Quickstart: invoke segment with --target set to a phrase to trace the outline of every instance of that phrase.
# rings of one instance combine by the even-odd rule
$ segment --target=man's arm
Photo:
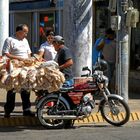
[[[73,65],[73,60],[72,59],[68,59],[64,64],[59,66],[60,70],[68,67]]]
[[[43,60],[44,53],[45,52],[40,50],[38,53],[39,59],[40,61]]]
[[[24,61],[25,59],[26,58],[22,58],[18,56],[13,55],[9,53],[5,53],[6,56],[11,59],[19,59],[17,60]]]
[[[105,37],[101,37],[97,39],[94,45],[94,47],[97,48],[95,49],[99,51],[102,50],[105,44]]]
[[[41,48],[39,49],[37,54],[38,54],[40,62],[41,61],[42,61],[44,57],[45,50],[44,46],[45,47],[43,44],[39,47]]]
[[[97,45],[96,49],[99,51],[102,50],[105,44],[104,41],[100,40],[102,41]]]

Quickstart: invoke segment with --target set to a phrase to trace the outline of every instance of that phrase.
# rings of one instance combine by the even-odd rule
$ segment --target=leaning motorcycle
[[[106,121],[110,124],[115,126],[119,126],[123,125],[128,122],[130,115],[130,110],[128,105],[122,97],[116,94],[111,94],[108,88],[108,78],[104,75],[104,71],[108,70],[107,69],[107,65],[106,61],[102,60],[101,60],[94,66],[93,71],[91,76],[91,70],[87,67],[83,67],[83,71],[87,71],[88,73],[84,75],[76,81],[76,79],[73,87],[64,87],[62,86],[59,91],[51,93],[46,92],[48,91],[43,91],[40,97],[37,101],[36,103],[37,111],[37,116],[41,124],[45,127],[50,129],[63,128],[69,127],[73,125],[75,120],[83,119],[87,117],[93,113],[95,109],[96,106],[98,106],[98,112],[100,111],[101,115],[105,121]],[[120,114],[123,117],[119,118]]]

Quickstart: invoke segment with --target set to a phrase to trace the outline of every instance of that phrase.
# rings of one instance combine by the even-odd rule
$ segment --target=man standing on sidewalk
[[[28,33],[28,26],[25,24],[21,24],[16,27],[16,32],[14,36],[10,37],[9,37],[5,40],[2,52],[3,54],[4,55],[11,59],[16,59],[20,61],[25,61],[23,60],[29,59],[31,52],[28,41],[27,41],[26,37]],[[30,100],[30,93],[24,90],[22,90],[20,94],[21,94],[22,103],[23,111],[23,115],[26,116],[34,116],[34,112],[33,114],[30,109],[31,105]],[[14,88],[13,90],[9,90],[7,93],[7,100],[5,105],[4,106],[5,113],[4,117],[10,117],[10,113],[14,110],[15,104],[15,95]]]
[[[112,81],[113,75],[115,70],[116,56],[116,43],[115,36],[116,38],[115,30],[114,32],[111,28],[107,28],[109,29],[106,29],[105,34],[105,36],[101,43],[97,46],[97,50],[100,50],[102,54],[102,58],[106,61],[107,61],[108,65],[108,69],[106,73],[106,74],[109,79],[109,87],[110,89],[110,85]]]

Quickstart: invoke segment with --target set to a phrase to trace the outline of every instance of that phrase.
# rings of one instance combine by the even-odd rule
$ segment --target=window
[[[41,13],[40,15],[40,19],[39,24],[40,24],[39,28],[40,26],[39,30],[40,40],[39,44],[41,45],[42,43],[46,41],[46,37],[45,33],[46,31],[51,29],[52,30],[54,31],[54,21],[55,17],[54,19],[54,13]]]

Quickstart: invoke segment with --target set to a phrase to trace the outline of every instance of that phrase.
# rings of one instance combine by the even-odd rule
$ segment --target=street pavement
[[[21,126],[19,125],[25,126],[23,125],[29,126],[36,125],[40,125],[40,124],[35,116],[34,118],[31,117],[23,117],[22,114],[22,107],[20,95],[18,92],[16,95],[16,105],[14,110],[9,119],[3,117],[4,113],[4,109],[3,107],[5,103],[6,99],[6,90],[2,89],[0,89],[0,126]],[[140,119],[140,93],[129,93],[129,97],[128,104],[130,108],[131,113],[130,120],[131,121],[139,121]],[[85,123],[99,123],[104,122],[100,115],[99,115],[95,112],[97,114],[94,114],[89,118],[82,121],[77,121],[76,123],[78,124]],[[35,112],[36,110],[34,103],[36,96],[34,92],[31,92],[31,97],[30,97],[32,105],[31,110]]]

